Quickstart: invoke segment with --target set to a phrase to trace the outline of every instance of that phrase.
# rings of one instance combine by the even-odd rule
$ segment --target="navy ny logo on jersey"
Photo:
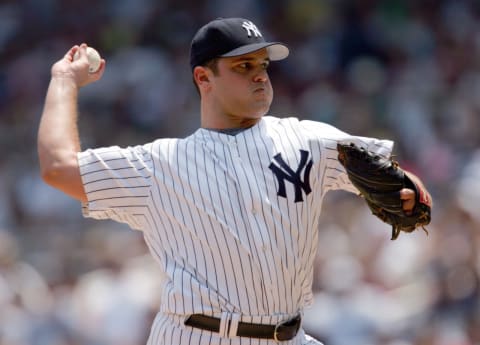
[[[302,189],[306,196],[311,192],[310,181],[310,174],[313,163],[313,159],[308,160],[309,156],[309,152],[304,150],[300,150],[300,154],[301,156],[299,165],[295,171],[283,160],[281,153],[279,153],[273,157],[274,161],[269,166],[275,175],[278,181],[278,191],[276,195],[287,198],[286,191],[285,180],[293,184],[295,192],[295,202],[302,202],[303,200]],[[301,174],[303,170],[303,181]]]

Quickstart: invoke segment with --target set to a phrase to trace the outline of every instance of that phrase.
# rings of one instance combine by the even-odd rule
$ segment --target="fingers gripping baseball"
[[[92,60],[87,52],[87,48],[93,49],[82,43],[80,46],[75,45],[65,54],[63,58],[54,64],[51,71],[52,77],[57,78],[66,78],[72,80],[79,88],[98,80],[101,78],[104,72],[106,64],[105,60],[97,56],[98,61],[93,61],[93,63],[97,65],[96,70],[92,69]]]

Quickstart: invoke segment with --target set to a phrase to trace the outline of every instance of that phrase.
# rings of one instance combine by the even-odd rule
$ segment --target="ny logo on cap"
[[[252,31],[256,38],[257,37],[262,37],[262,35],[258,29],[255,24],[250,21],[245,21],[242,23],[242,27],[247,31],[248,38],[252,36]]]

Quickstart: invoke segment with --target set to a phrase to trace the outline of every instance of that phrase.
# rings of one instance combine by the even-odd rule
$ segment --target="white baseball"
[[[93,48],[88,46],[86,51],[89,64],[89,73],[93,73],[97,72],[100,66],[101,60],[100,54]],[[79,50],[78,49],[74,56],[74,61],[80,58]]]

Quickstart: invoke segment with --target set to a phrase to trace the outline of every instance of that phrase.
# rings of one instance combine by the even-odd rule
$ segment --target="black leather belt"
[[[301,325],[301,316],[297,315],[295,318],[275,325],[269,325],[239,322],[236,336],[244,337],[266,339],[273,339],[277,341],[285,341],[293,339],[296,335]],[[218,333],[220,328],[221,319],[200,314],[194,314],[186,318],[185,325],[200,329]]]

